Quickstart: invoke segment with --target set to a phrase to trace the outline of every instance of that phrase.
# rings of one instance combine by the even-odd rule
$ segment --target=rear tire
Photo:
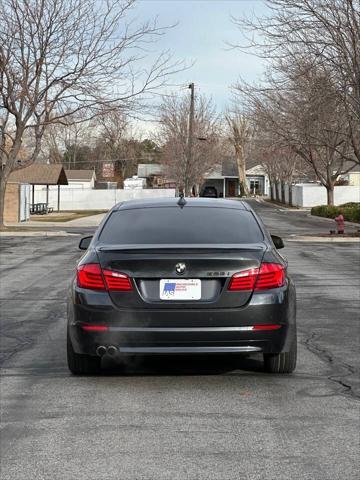
[[[72,374],[79,375],[86,375],[99,373],[101,365],[101,358],[93,356],[87,355],[77,354],[74,350],[68,333],[67,335],[67,357],[68,367]]]
[[[266,372],[273,373],[282,374],[291,373],[295,370],[297,361],[297,341],[295,336],[295,338],[291,348],[289,352],[284,352],[276,354],[264,354],[264,367]]]

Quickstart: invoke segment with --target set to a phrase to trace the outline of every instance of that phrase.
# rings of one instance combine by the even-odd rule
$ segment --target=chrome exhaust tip
[[[96,354],[100,357],[101,357],[106,354],[107,350],[108,349],[104,346],[98,346],[96,350]]]
[[[107,354],[112,357],[116,356],[118,352],[118,351],[117,347],[116,347],[112,345],[107,348]]]

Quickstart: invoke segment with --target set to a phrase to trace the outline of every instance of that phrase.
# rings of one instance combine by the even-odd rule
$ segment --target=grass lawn
[[[91,210],[81,211],[66,211],[56,212],[45,215],[31,215],[31,221],[42,222],[65,222],[76,219],[89,216],[105,213],[108,211],[106,210]]]

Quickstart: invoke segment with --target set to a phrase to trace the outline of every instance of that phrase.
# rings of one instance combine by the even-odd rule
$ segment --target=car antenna
[[[187,203],[184,197],[184,193],[182,191],[179,195],[179,199],[177,203],[182,209],[186,204]]]

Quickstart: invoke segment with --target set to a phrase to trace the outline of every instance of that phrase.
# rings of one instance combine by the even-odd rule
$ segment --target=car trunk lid
[[[144,308],[169,309],[190,306],[194,308],[235,308],[246,304],[252,295],[252,291],[245,291],[231,292],[226,289],[233,274],[247,269],[259,267],[266,248],[264,244],[253,244],[216,246],[212,245],[163,245],[154,247],[147,245],[98,245],[97,252],[102,269],[110,270],[127,274],[133,281],[134,288],[133,292],[110,292],[111,299],[118,308]],[[160,291],[161,279],[177,281],[193,279],[201,281],[201,294],[198,300],[165,300],[161,299]],[[180,276],[175,269],[178,263],[185,264],[185,270]]]

